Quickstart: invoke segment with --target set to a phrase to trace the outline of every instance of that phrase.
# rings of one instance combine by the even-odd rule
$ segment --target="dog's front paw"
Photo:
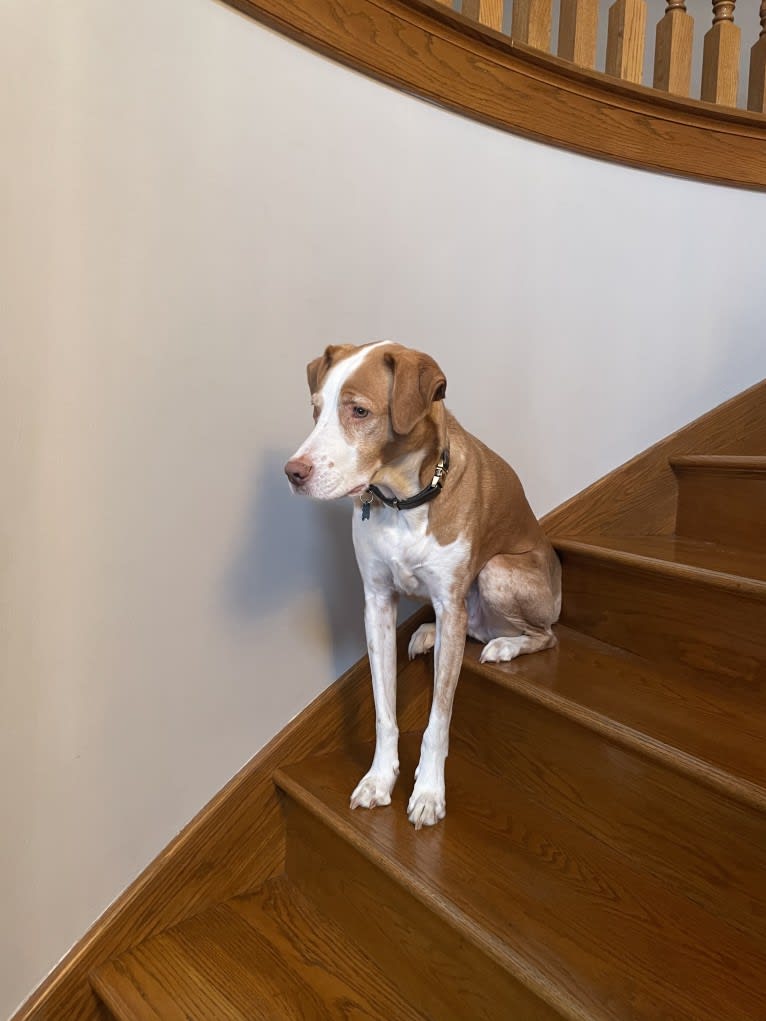
[[[410,640],[408,648],[408,655],[410,660],[413,660],[416,656],[426,654],[435,646],[436,626],[434,623],[427,623],[420,626],[413,634]]]
[[[409,802],[407,811],[409,820],[417,831],[424,826],[434,826],[446,816],[446,800],[444,790],[424,789],[418,789],[417,783]]]
[[[352,810],[359,807],[370,808],[389,805],[391,801],[391,793],[397,776],[387,777],[370,772],[363,777],[353,792],[350,799],[350,806]]]

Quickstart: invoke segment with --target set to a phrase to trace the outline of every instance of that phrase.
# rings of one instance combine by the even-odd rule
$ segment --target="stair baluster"
[[[605,71],[609,75],[635,83],[641,83],[643,71],[647,9],[646,0],[616,0],[609,10],[606,63]]]
[[[670,93],[686,97],[690,95],[694,19],[687,13],[685,0],[667,0],[667,8],[663,17],[657,25],[653,87]]]
[[[595,67],[597,33],[599,12],[599,0],[561,0],[558,42],[558,55],[580,66],[591,68]]]
[[[551,0],[515,0],[513,6],[511,35],[514,41],[525,43],[534,48],[549,52],[551,43],[552,5]]]
[[[721,105],[736,106],[739,81],[739,66],[741,30],[734,22],[735,0],[713,0],[713,25],[704,38],[701,98],[705,101]]]
[[[759,38],[751,49],[748,100],[748,109],[757,112],[766,112],[766,0],[762,0],[759,13],[761,29]]]
[[[462,13],[468,17],[486,26],[502,32],[504,11],[504,0],[462,0]]]

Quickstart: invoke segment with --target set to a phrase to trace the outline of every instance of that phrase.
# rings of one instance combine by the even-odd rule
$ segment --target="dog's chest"
[[[434,535],[428,532],[428,508],[418,508],[411,511],[401,511],[376,505],[368,521],[363,521],[358,511],[354,518],[353,535],[358,562],[366,586],[383,589],[393,588],[406,595],[424,598],[432,598],[452,590],[457,572],[465,569],[470,555],[469,543],[461,538],[447,545],[440,545]]]

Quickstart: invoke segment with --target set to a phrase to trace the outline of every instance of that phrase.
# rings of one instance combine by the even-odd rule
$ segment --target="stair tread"
[[[501,664],[480,664],[481,644],[469,640],[464,657],[468,668],[614,738],[673,765],[750,804],[766,808],[766,713],[762,712],[762,694],[753,684],[668,665],[662,666],[561,625],[556,628],[559,641],[557,648]]]
[[[674,574],[691,580],[715,584],[766,599],[766,555],[710,542],[673,536],[587,536],[574,539],[563,537],[552,540],[558,550],[593,554],[636,566]]]
[[[258,892],[220,904],[148,940],[100,968],[92,978],[93,986],[119,1021],[290,1021],[424,1021],[423,1016],[407,1004],[392,981],[284,876],[266,883]]]
[[[766,1015],[766,948],[761,940],[721,920],[630,861],[585,828],[534,800],[521,785],[487,772],[459,756],[451,755],[447,763],[448,815],[438,827],[417,833],[406,819],[407,783],[398,782],[390,807],[369,812],[348,810],[348,792],[370,758],[371,747],[302,762],[277,774],[280,787],[482,948],[566,1017],[606,1021],[656,1021],[661,1018],[691,1021],[743,1021]],[[402,776],[411,776],[417,753],[417,736],[402,740]]]

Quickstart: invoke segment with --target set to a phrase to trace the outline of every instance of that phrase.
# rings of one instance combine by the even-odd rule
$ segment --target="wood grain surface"
[[[736,547],[766,555],[766,457],[740,457],[704,456],[671,459],[671,467],[676,475],[678,486],[678,499],[675,530],[677,535]]]
[[[215,904],[254,889],[283,870],[285,851],[283,820],[271,776],[278,764],[293,762],[320,748],[329,750],[374,734],[374,712],[368,663],[365,657],[314,701],[233,778],[96,923],[12,1019],[18,1021],[94,1021],[105,1017],[104,1011],[87,978],[94,969],[142,941]],[[433,617],[426,609],[413,616],[399,631],[399,709],[402,727],[422,725],[431,693],[424,662],[407,663],[405,650],[409,635],[419,622]]]
[[[562,540],[556,544],[563,566],[563,588],[562,623],[602,640],[663,663],[677,664],[729,678],[735,683],[749,682],[754,692],[766,681],[766,583],[760,575],[766,567],[766,559],[736,551],[710,550],[703,544],[661,537],[617,538],[588,541]],[[734,574],[737,563],[749,576]]]
[[[741,805],[636,752],[594,734],[579,724],[513,693],[498,691],[497,687],[466,674],[459,687],[451,748],[461,759],[479,761],[512,789],[520,788],[528,796],[591,833],[639,869],[658,878],[735,927],[766,941],[766,821],[763,812]],[[447,767],[447,803],[450,810],[452,762]]]
[[[347,812],[349,758],[338,754],[297,765],[279,773],[279,784],[302,807],[412,893],[448,925],[486,953],[564,1017],[640,1021],[669,1017],[682,1021],[751,1021],[766,1010],[766,995],[762,979],[766,966],[762,941],[706,909],[607,844],[579,820],[566,817],[532,795],[520,778],[499,777],[454,752],[449,759],[448,819],[434,830],[417,833],[405,818],[406,786],[399,784],[390,808],[368,812]],[[403,772],[410,774],[418,753],[417,740],[403,743]],[[573,795],[575,781],[537,771],[537,784],[563,782]],[[592,811],[611,817],[612,802],[592,803]],[[590,745],[596,737],[580,728]],[[727,962],[737,960],[736,976]],[[531,744],[540,749],[539,733]],[[619,781],[617,768],[608,771]]]
[[[297,887],[283,878],[271,881],[255,894],[223,903],[150,940],[102,968],[93,981],[119,1021],[309,1021],[383,1021],[428,1021],[404,997],[395,976],[386,975],[374,960],[301,894]]]
[[[581,153],[647,169],[758,189],[766,188],[766,119],[756,114],[679,99],[662,92],[616,80],[520,44],[430,0],[259,0],[226,0],[233,7],[311,47],[380,80],[488,124]]]
[[[481,644],[469,641],[465,656],[465,676],[471,673],[523,696],[596,731],[608,739],[632,749],[748,805],[766,810],[766,713],[760,711],[762,696],[755,697],[751,684],[732,684],[730,679],[683,669],[678,665],[662,667],[563,626],[557,626],[558,647],[541,654],[521,657],[507,664],[480,664]]]
[[[287,870],[289,877],[341,925],[345,931],[390,974],[396,975],[400,985],[427,1018],[442,1021],[508,1021],[509,1017],[529,1021],[553,1021],[560,1015],[536,997],[461,932],[449,925],[406,888],[408,873],[389,861],[392,870],[384,870],[311,812],[290,798],[286,804],[289,832]]]

